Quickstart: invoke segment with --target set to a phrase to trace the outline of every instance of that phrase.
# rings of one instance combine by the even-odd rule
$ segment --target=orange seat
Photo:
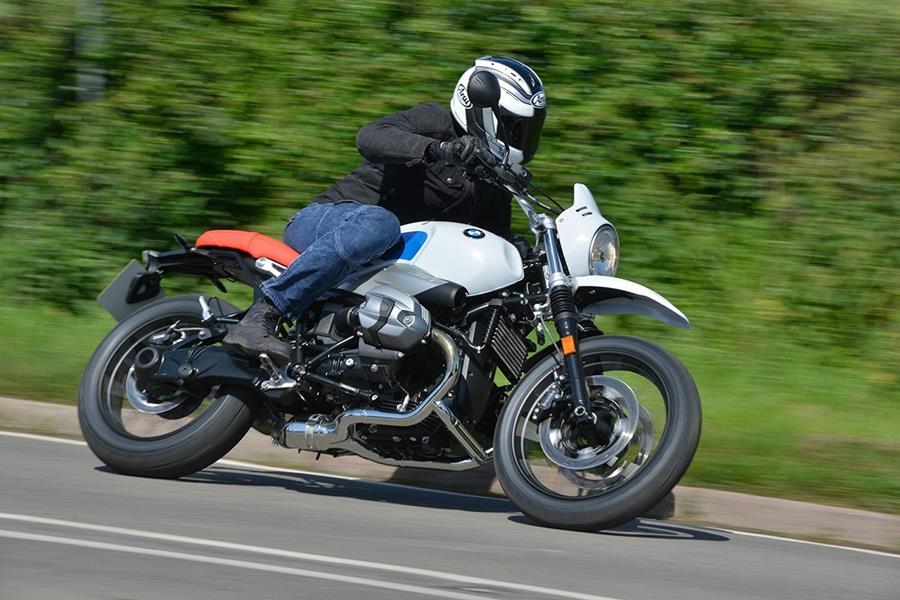
[[[246,253],[255,258],[266,257],[284,266],[290,265],[300,254],[285,244],[272,238],[257,232],[236,230],[209,230],[198,237],[194,245],[198,248],[211,247],[235,249]]]

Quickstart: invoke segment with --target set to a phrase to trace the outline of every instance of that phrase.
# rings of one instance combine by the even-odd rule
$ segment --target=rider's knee
[[[400,235],[400,224],[398,218],[390,211],[380,206],[374,205],[364,205],[359,208],[359,223],[364,225],[367,235],[373,244],[381,247],[382,252],[395,243]]]

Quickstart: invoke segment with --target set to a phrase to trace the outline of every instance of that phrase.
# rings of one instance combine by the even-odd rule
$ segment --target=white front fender
[[[690,328],[689,320],[682,312],[661,295],[642,285],[620,278],[594,275],[573,278],[575,283],[575,299],[581,313],[591,317],[604,314],[637,314],[647,316],[680,328]]]

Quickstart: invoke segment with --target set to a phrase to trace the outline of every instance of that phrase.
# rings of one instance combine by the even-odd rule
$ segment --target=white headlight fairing
[[[572,277],[585,276],[593,274],[610,275],[614,273],[618,263],[618,239],[610,222],[602,216],[589,189],[584,184],[575,184],[573,205],[561,213],[556,219],[558,236],[569,273]],[[592,266],[594,250],[593,246],[601,230],[606,231],[605,227],[612,231],[615,238],[615,260],[609,273],[595,273]],[[611,258],[612,252],[608,246],[603,246],[607,259]]]

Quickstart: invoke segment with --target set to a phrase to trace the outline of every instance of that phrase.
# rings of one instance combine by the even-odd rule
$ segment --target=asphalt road
[[[608,599],[881,598],[896,600],[900,595],[900,556],[748,536],[669,522],[641,520],[611,532],[591,534],[550,530],[531,525],[508,501],[321,475],[220,464],[178,482],[135,478],[111,474],[83,445],[0,435],[0,597],[4,600],[46,599],[229,599],[262,598],[369,599],[442,598],[604,598]]]

